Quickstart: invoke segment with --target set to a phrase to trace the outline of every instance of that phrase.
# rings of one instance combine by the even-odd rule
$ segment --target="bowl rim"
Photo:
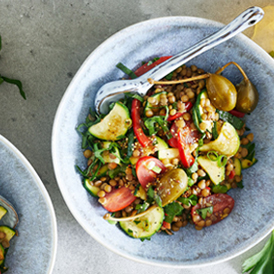
[[[100,239],[96,238],[96,232],[95,234],[78,214],[76,209],[70,204],[69,197],[62,191],[63,187],[61,174],[58,170],[58,163],[56,160],[57,150],[55,138],[58,135],[59,121],[60,114],[66,101],[69,96],[69,91],[73,88],[74,84],[78,80],[78,76],[88,67],[89,62],[97,52],[102,50],[107,45],[113,41],[118,37],[131,30],[140,26],[159,21],[179,21],[183,26],[187,26],[188,23],[194,23],[202,25],[206,23],[211,27],[222,28],[225,24],[212,20],[200,17],[186,16],[164,16],[142,21],[128,26],[118,31],[106,39],[90,53],[80,67],[67,87],[60,101],[55,115],[52,129],[51,144],[52,161],[56,180],[63,198],[67,206],[74,217],[86,232],[102,245],[113,252],[123,257],[137,262],[155,266],[186,269],[208,266],[226,262],[244,253],[265,239],[271,232],[274,228],[274,226],[261,235],[249,245],[234,253],[226,257],[201,263],[193,264],[175,264],[164,262],[158,262],[133,256],[119,250]],[[252,48],[257,51],[266,58],[272,59],[263,49],[245,35],[241,33],[232,38],[244,42],[247,46]]]
[[[51,230],[53,240],[53,244],[51,250],[51,257],[48,268],[48,274],[52,274],[53,270],[55,264],[57,252],[57,238],[58,240],[57,231],[57,222],[54,208],[50,197],[49,194],[40,178],[30,163],[24,155],[6,138],[2,135],[0,133],[0,142],[13,152],[23,165],[30,174],[37,185],[42,195],[49,210],[51,220],[52,228],[52,232]]]

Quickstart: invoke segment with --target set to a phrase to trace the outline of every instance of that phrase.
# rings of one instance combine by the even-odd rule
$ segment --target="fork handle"
[[[264,15],[264,11],[259,7],[253,7],[249,8],[242,13],[227,25],[215,33],[209,36],[198,43],[192,46],[180,53],[172,57],[166,61],[149,71],[137,79],[145,85],[146,85],[147,79],[151,78],[156,81],[162,79],[166,75],[173,71],[180,66],[184,64],[198,55],[216,46],[233,37],[244,30],[256,24],[262,19]]]

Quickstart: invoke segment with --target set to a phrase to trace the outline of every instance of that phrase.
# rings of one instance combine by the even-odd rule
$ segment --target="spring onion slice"
[[[224,167],[227,163],[227,156],[225,155],[220,155],[217,159],[217,163],[219,167]]]
[[[218,159],[218,155],[216,151],[209,151],[207,154],[208,159],[210,159],[212,161],[217,161]]]

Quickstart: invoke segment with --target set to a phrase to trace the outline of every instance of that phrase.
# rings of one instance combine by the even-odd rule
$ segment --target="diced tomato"
[[[103,200],[103,202],[102,204],[104,208],[110,212],[115,212],[123,209],[130,205],[131,203],[135,201],[136,198],[130,189],[124,186],[123,187],[116,189],[112,190],[111,192],[106,194]]]
[[[132,104],[131,115],[132,119],[133,129],[134,133],[142,147],[146,147],[147,146],[152,145],[152,140],[145,135],[145,133],[144,133],[140,123],[141,118],[140,117],[140,112],[141,102],[137,99],[133,99]]]
[[[164,220],[162,226],[167,229],[171,229],[171,224],[165,221]]]
[[[229,179],[233,179],[235,175],[235,170],[234,169],[230,172],[229,177]]]
[[[159,174],[166,172],[166,168],[162,162],[156,158],[151,156],[146,156],[141,158],[140,158],[136,164],[136,173],[138,180],[144,189],[146,189],[148,184],[154,182]],[[151,169],[155,166],[161,169],[162,170],[158,173],[157,173]]]
[[[239,118],[243,118],[245,115],[245,113],[243,113],[234,109],[228,112],[234,116],[238,117]]]
[[[178,131],[178,146],[180,158],[182,163],[185,168],[189,168],[190,167],[194,164],[195,160],[191,153],[189,149],[189,144],[193,143],[192,142],[190,137],[190,133],[191,131],[189,127],[187,126],[183,129],[180,128]]]
[[[149,65],[148,66],[148,62],[139,68],[135,71],[135,75],[138,77],[144,74],[156,66],[167,60],[173,56],[163,56],[165,57],[161,57],[156,61]]]
[[[230,196],[226,194],[215,194],[204,198],[204,202],[207,204],[211,204],[213,207],[213,212],[211,216],[204,219],[205,223],[207,226],[218,223],[219,222],[228,216],[232,210],[234,206],[234,199]],[[193,207],[192,208],[191,213],[193,222],[197,225],[199,225],[201,220],[203,220],[201,217],[198,221],[194,216],[198,214],[196,210],[202,208],[200,204],[199,203]]]

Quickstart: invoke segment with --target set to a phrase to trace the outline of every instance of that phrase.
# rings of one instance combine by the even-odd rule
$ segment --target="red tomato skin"
[[[230,173],[229,175],[229,179],[233,179],[234,178],[236,173],[235,172],[234,168]]]
[[[178,112],[174,115],[170,116],[170,114],[167,120],[168,121],[172,121],[182,116],[184,113],[189,111],[192,107],[193,106],[191,102],[187,102],[186,104],[185,102],[185,111],[183,112]]]
[[[235,203],[233,198],[227,194],[223,194],[219,193],[218,194],[214,194],[204,198],[205,203],[209,203],[212,204],[213,208],[213,214],[215,217],[213,221],[212,219],[212,225],[217,223],[224,219],[226,216],[224,218],[223,210],[229,207],[230,211],[227,215],[229,215],[233,209]],[[196,210],[201,208],[201,204],[198,204],[193,207],[192,206],[191,213],[193,222],[195,223],[193,217],[196,213],[197,215]],[[209,218],[211,217],[207,217],[204,221],[211,219]]]
[[[138,77],[144,74],[153,68],[165,61],[172,57],[173,56],[164,56],[162,57],[161,57],[156,61],[149,65],[148,64],[147,66],[148,62],[147,63],[143,65],[134,72],[137,77]]]
[[[140,112],[141,102],[137,99],[133,99],[132,104],[131,115],[132,119],[133,129],[134,133],[142,147],[146,147],[147,146],[152,145],[152,140],[147,137],[143,131],[143,130],[140,123],[141,118],[140,117]]]
[[[111,192],[106,194],[104,198],[104,203],[102,203],[103,207],[110,212],[115,212],[123,209],[130,205],[131,203],[135,201],[136,198],[130,189],[124,186],[123,187],[116,189],[112,190]]]
[[[164,220],[162,226],[167,229],[171,229],[171,224],[165,221]]]
[[[239,118],[243,118],[245,115],[245,113],[243,113],[234,109],[228,112],[234,116],[238,117]]]
[[[173,147],[174,148],[178,148],[177,134],[178,128],[176,125],[175,121],[171,126],[170,131],[173,137],[170,139],[168,141],[169,146]]]
[[[147,167],[150,161],[152,161],[156,164],[154,165],[157,166],[162,169],[161,170],[160,174],[165,172],[166,170],[166,168],[162,162],[156,158],[151,156],[147,156],[140,158],[136,164],[136,173],[138,180],[144,189],[147,189],[147,185],[150,183],[154,182],[156,179],[158,174],[153,171],[154,170],[149,170]]]
[[[183,129],[180,128],[178,131],[178,147],[181,161],[184,167],[187,168],[191,167],[194,164],[195,160],[193,156],[191,154],[189,150],[189,144],[193,143],[192,142],[191,137],[191,131],[189,127],[186,127]]]

